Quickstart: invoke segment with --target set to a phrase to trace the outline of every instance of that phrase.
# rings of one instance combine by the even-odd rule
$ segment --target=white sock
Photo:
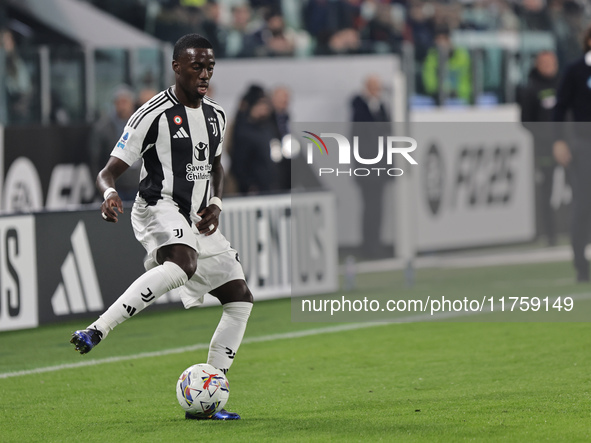
[[[116,326],[142,310],[156,301],[160,296],[173,289],[182,286],[187,282],[188,278],[185,272],[176,264],[167,260],[161,265],[151,269],[134,281],[129,287],[89,328],[97,328],[103,334],[102,338],[105,338],[110,331]]]
[[[241,343],[252,308],[253,304],[249,302],[231,302],[223,305],[223,313],[219,323],[210,344],[207,363],[226,373],[230,367]]]

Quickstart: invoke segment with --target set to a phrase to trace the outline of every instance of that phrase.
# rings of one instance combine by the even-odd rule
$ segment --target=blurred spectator
[[[558,65],[555,53],[550,51],[543,51],[537,55],[535,65],[530,72],[528,82],[523,91],[519,94],[521,109],[521,120],[526,128],[531,131],[534,138],[536,177],[536,194],[538,218],[541,222],[541,231],[545,236],[549,245],[554,245],[556,241],[556,232],[554,212],[551,204],[551,200],[554,171],[556,165],[552,153],[552,126],[540,123],[553,121],[552,115],[556,100],[556,92],[558,85]]]
[[[394,20],[394,8],[389,4],[381,3],[376,6],[375,13],[363,30],[364,40],[368,41],[370,52],[386,53],[390,52],[401,53],[401,46],[403,39],[403,23]]]
[[[9,29],[0,30],[0,44],[4,52],[6,77],[4,81],[4,85],[6,89],[7,108],[8,124],[15,124],[27,123],[30,119],[30,113],[32,93],[32,84],[30,75],[24,62],[18,54],[15,41],[12,33]]]
[[[342,0],[341,2],[337,2],[338,7],[337,12],[339,19],[339,29],[350,28],[359,30],[363,25],[363,21],[361,15],[361,3],[364,3],[360,0]]]
[[[492,7],[495,8],[497,16],[498,16],[496,29],[500,31],[518,31],[520,26],[519,19],[515,12],[507,0],[498,0],[493,3]]]
[[[465,7],[462,12],[462,29],[483,30],[487,30],[495,28],[494,16],[486,4],[485,0],[476,0]]]
[[[162,8],[156,22],[155,32],[155,36],[163,41],[176,42],[182,36],[186,34],[193,33],[200,29],[201,24],[203,20],[203,12],[201,8],[193,5],[189,0],[180,0],[180,3],[166,8]],[[204,1],[198,2],[200,7],[206,2]]]
[[[90,139],[91,172],[95,177],[109,159],[110,155],[119,139],[124,133],[125,125],[136,109],[136,99],[132,90],[126,85],[121,85],[115,91],[113,95],[113,108],[95,123],[92,128]],[[138,162],[130,167],[130,171],[123,176],[118,182],[117,188],[122,200],[127,201],[134,200],[138,189],[140,166],[142,162]]]
[[[338,31],[331,35],[328,42],[328,47],[324,49],[322,48],[318,48],[316,54],[336,54],[340,55],[351,54],[356,54],[361,52],[361,40],[359,32],[355,29],[351,28],[347,28]]]
[[[221,9],[217,2],[210,0],[203,6],[204,17],[201,27],[202,33],[211,43],[217,58],[222,58],[226,56],[225,51],[226,47],[227,31],[225,27],[221,25],[220,20]]]
[[[143,30],[145,29],[145,25],[147,2],[143,0],[128,0],[124,1],[118,0],[90,0],[95,6],[112,14],[122,20],[139,29]]]
[[[382,84],[380,78],[376,75],[371,75],[366,78],[362,94],[355,96],[352,101],[352,109],[353,113],[352,122],[386,122],[390,120],[381,96],[382,92]]]
[[[384,176],[371,175],[355,177],[361,192],[362,210],[362,252],[365,258],[380,258],[384,250],[381,240],[382,223],[384,202],[383,201],[385,187],[388,182],[388,178]],[[351,103],[352,109],[352,121],[369,123],[376,122],[390,122],[389,116],[382,98],[382,84],[380,78],[376,75],[371,75],[366,78],[363,92],[353,98]],[[376,140],[379,135],[386,136],[392,134],[382,133],[376,133],[375,127],[366,126],[355,126],[355,132],[359,137],[359,153],[362,158],[375,158],[377,153]]]
[[[427,12],[427,8],[422,1],[416,1],[416,0],[411,3],[408,16],[408,25],[410,32],[410,37],[415,49],[415,59],[418,61],[423,61],[426,56],[429,49],[433,46],[434,40],[434,25],[431,15]]]
[[[291,56],[295,54],[296,42],[295,34],[290,30],[285,28],[283,18],[277,10],[269,10],[266,15],[263,27],[249,36],[247,45],[249,53],[256,56]]]
[[[571,237],[574,259],[574,264],[577,274],[577,282],[588,282],[590,278],[589,262],[585,255],[585,249],[589,241],[589,232],[591,220],[591,151],[589,144],[591,133],[586,122],[591,122],[591,26],[586,32],[584,38],[584,55],[567,67],[560,83],[553,115],[554,120],[558,122],[564,122],[567,116],[567,112],[571,112],[574,123],[574,131],[569,144],[562,125],[558,129],[557,139],[553,147],[553,153],[557,162],[569,170],[573,197]]]
[[[273,116],[277,129],[278,138],[281,144],[276,146],[281,149],[280,154],[281,159],[278,165],[278,189],[287,190],[291,188],[291,152],[287,153],[283,151],[283,147],[286,142],[284,137],[290,134],[290,117],[289,110],[291,94],[288,88],[283,86],[279,86],[274,89],[271,96],[271,101],[273,109]],[[279,153],[275,155],[279,158]]]
[[[147,102],[159,92],[155,89],[150,87],[145,87],[139,91],[137,98],[136,108],[138,108],[145,104]]]
[[[124,2],[117,0],[87,0],[133,25],[170,42],[176,41],[180,34],[197,31],[207,35],[212,42],[219,57],[297,55],[311,52],[306,45],[310,41],[314,41],[316,54],[398,51],[402,34],[415,45],[416,61],[422,61],[433,44],[435,28],[445,27],[451,30],[461,29],[491,31],[505,30],[552,31],[557,39],[559,61],[564,60],[561,53],[573,48],[566,43],[566,39],[578,34],[580,24],[591,9],[585,0],[308,0],[304,1],[294,0],[131,0]],[[295,48],[291,50],[280,40],[272,40],[270,49],[262,36],[253,46],[246,47],[244,37],[252,32],[251,27],[262,17],[266,17],[271,13],[279,15],[283,23],[288,23],[289,27],[282,26],[289,42],[296,35]],[[227,18],[228,9],[232,11],[232,21]]]
[[[461,14],[462,19],[461,24],[461,29],[466,29],[482,31],[508,30],[515,31],[519,30],[520,25],[519,20],[507,0],[475,0],[471,3],[466,4]]]
[[[435,29],[444,29],[453,30],[461,28],[463,5],[456,2],[448,2],[446,3],[436,2],[432,4],[433,8],[433,20]]]
[[[278,138],[276,126],[272,118],[272,109],[271,104],[263,89],[259,86],[251,85],[242,100],[235,120],[232,141],[232,172],[237,181],[239,192],[243,194],[255,194],[277,190],[277,166],[271,157],[271,142]]]
[[[259,8],[263,8],[269,10],[273,9],[276,10],[280,10],[281,4],[281,0],[249,0],[250,6],[255,9]]]
[[[204,6],[208,1],[209,0],[179,0],[179,4],[184,7],[188,7],[199,8]]]
[[[461,13],[461,29],[475,30],[480,31],[491,31],[504,30],[517,31],[520,27],[519,19],[515,14],[508,0],[475,0],[470,3],[466,3]]]
[[[551,0],[548,10],[552,25],[552,31],[555,37],[559,66],[565,67],[580,56],[580,36],[584,34],[586,26],[589,18],[584,16],[582,6],[575,1],[566,0]]]
[[[552,25],[548,11],[545,4],[545,0],[523,0],[519,8],[521,20],[521,29],[524,31],[549,31],[552,29]]]
[[[434,97],[439,104],[442,104],[442,96],[444,103],[447,98],[459,99],[466,104],[470,103],[472,93],[470,59],[468,51],[462,48],[456,48],[452,45],[448,29],[438,30],[435,39],[435,47],[429,50],[424,62],[422,73],[423,85],[426,93]]]
[[[360,48],[359,29],[362,23],[361,18],[361,9],[357,1],[353,0],[332,1],[330,0],[310,0],[304,6],[303,13],[306,29],[316,41],[316,53],[321,54],[355,52]]]
[[[247,52],[246,42],[247,36],[253,32],[251,18],[251,11],[248,5],[237,5],[232,8],[232,22],[228,30],[225,52],[228,57],[240,57],[248,55]]]
[[[322,46],[327,46],[329,36],[338,29],[338,25],[337,20],[333,12],[334,8],[334,3],[327,0],[309,0],[305,5],[303,11],[304,20],[306,29],[312,37],[316,39],[317,45]]]

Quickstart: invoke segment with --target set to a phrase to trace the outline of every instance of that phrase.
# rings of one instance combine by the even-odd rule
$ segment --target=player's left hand
[[[196,225],[199,232],[207,236],[211,235],[216,232],[219,224],[219,215],[221,211],[219,207],[215,204],[211,204],[203,210],[198,213],[201,219]]]

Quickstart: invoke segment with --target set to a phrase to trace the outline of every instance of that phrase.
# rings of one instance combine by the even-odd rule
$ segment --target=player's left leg
[[[226,373],[232,364],[245,332],[246,327],[253,305],[253,297],[244,280],[232,280],[209,292],[221,301],[223,310],[222,316],[210,343],[207,363]],[[222,409],[209,418],[216,420],[236,420],[241,418],[239,414]],[[185,418],[192,419],[196,417],[187,413]]]
[[[211,291],[211,294],[218,298],[222,304],[223,313],[210,344],[208,358],[208,363],[217,368],[227,373],[232,363],[243,338],[248,320],[253,306],[253,297],[244,280],[233,280]]]

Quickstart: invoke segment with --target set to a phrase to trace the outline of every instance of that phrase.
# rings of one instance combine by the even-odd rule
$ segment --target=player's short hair
[[[177,60],[180,56],[185,50],[190,48],[205,49],[213,49],[211,43],[204,37],[199,34],[194,33],[185,35],[178,40],[175,44],[173,52],[173,60]]]

